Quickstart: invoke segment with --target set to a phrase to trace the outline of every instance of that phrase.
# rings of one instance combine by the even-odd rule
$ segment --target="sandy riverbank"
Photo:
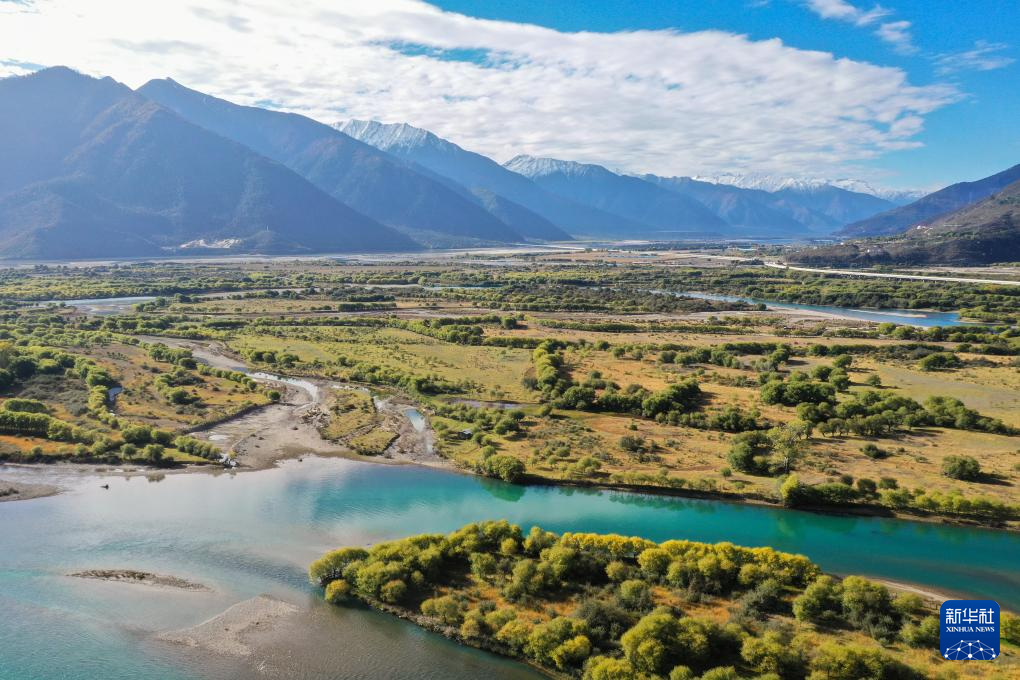
[[[295,605],[267,595],[262,595],[237,603],[215,617],[190,628],[162,633],[155,637],[160,641],[200,649],[217,654],[239,657],[251,657],[258,646],[251,641],[252,634],[269,632],[275,627],[297,615],[302,610]]]
[[[874,582],[885,586],[895,593],[908,593],[915,594],[927,600],[930,600],[940,605],[944,601],[961,597],[947,592],[933,590],[929,588],[912,584],[884,579],[876,578],[868,578]]]
[[[0,479],[0,502],[26,500],[51,496],[57,494],[60,490],[57,486],[48,484],[39,484],[20,482],[13,482]]]
[[[242,470],[258,470],[272,467],[279,461],[308,455],[339,456],[378,462],[412,463],[437,467],[451,467],[450,463],[433,452],[430,432],[416,430],[404,411],[415,406],[412,401],[395,394],[376,401],[386,427],[399,436],[382,456],[367,458],[341,444],[323,439],[317,427],[322,415],[328,412],[334,389],[348,388],[330,380],[309,377],[277,376],[261,373],[250,373],[256,380],[280,391],[284,395],[280,402],[252,410],[214,425],[197,429],[194,436],[211,442],[233,454]],[[241,358],[234,355],[220,343],[147,336],[142,338],[147,342],[161,342],[173,347],[190,349],[195,358],[216,368],[251,372]]]

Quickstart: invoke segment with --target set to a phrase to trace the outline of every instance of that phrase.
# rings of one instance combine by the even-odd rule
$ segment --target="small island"
[[[339,606],[359,601],[466,644],[527,662],[554,677],[582,677],[588,680],[724,680],[747,678],[830,680],[939,678],[945,664],[935,652],[940,642],[936,603],[909,592],[893,593],[885,586],[854,575],[841,579],[826,575],[806,557],[764,548],[674,540],[660,544],[640,538],[585,533],[555,534],[534,526],[527,534],[505,520],[467,525],[449,535],[425,534],[363,548],[349,547],[329,552],[310,566],[310,579],[323,588],[326,600]],[[959,677],[987,677],[997,671],[1007,678],[1020,671],[1020,617],[1004,614],[1002,655],[992,663],[954,665]]]
[[[143,585],[154,587],[200,592],[207,592],[211,590],[206,586],[174,576],[160,575],[147,572],[128,569],[93,569],[67,574],[71,577]]]

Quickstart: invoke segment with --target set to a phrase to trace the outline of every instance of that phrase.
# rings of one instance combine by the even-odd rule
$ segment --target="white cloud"
[[[845,0],[806,0],[807,7],[823,19],[834,20],[851,23],[859,27],[870,26],[893,14],[893,11],[877,4],[869,10],[864,10]],[[914,46],[911,31],[911,22],[903,20],[880,22],[873,35],[892,46],[897,52],[904,54],[914,54],[919,50]]]
[[[846,0],[806,0],[807,7],[824,19],[831,19],[853,23],[859,26],[867,26],[892,13],[892,12],[878,5],[867,11],[860,9]]]
[[[5,60],[0,57],[0,78],[30,74],[35,70],[34,68],[11,60]]]
[[[965,71],[988,71],[1006,67],[1014,63],[1016,59],[1000,53],[1008,48],[1008,45],[1001,43],[991,43],[980,40],[975,43],[973,49],[956,53],[940,55],[935,58],[936,70],[943,75]]]
[[[905,54],[913,54],[918,51],[913,43],[911,31],[911,22],[903,20],[889,22],[883,22],[878,28],[875,33],[882,40],[890,44],[899,52]]]
[[[501,160],[520,153],[596,162],[635,172],[694,174],[749,170],[812,175],[839,173],[847,164],[912,146],[926,114],[959,98],[952,86],[912,86],[902,70],[837,58],[828,53],[790,48],[777,39],[757,41],[722,31],[678,32],[565,33],[536,26],[478,19],[443,11],[417,0],[342,1],[310,0],[285,5],[271,0],[185,0],[157,3],[116,0],[34,0],[27,11],[5,12],[0,23],[0,58],[51,65],[65,64],[95,75],[109,75],[134,87],[154,77],[169,76],[189,86],[242,103],[268,103],[327,122],[350,117],[410,122]],[[485,54],[482,64],[464,59]]]

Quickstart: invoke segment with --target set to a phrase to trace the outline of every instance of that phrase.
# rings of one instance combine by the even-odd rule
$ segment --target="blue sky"
[[[1020,162],[1020,49],[1015,41],[1020,12],[1018,0],[883,0],[881,5],[861,0],[485,0],[304,0],[294,4],[259,0],[177,0],[165,4],[115,0],[0,0],[0,76],[27,73],[41,66],[66,65],[92,75],[112,77],[132,87],[161,76],[233,101],[302,113],[328,123],[351,118],[411,123],[503,162],[520,153],[598,163],[620,171],[670,176],[758,173],[792,177],[862,178],[876,185],[928,189],[997,172]]]
[[[447,10],[481,18],[536,24],[560,30],[609,32],[648,29],[675,29],[686,32],[714,29],[733,31],[760,41],[777,37],[790,46],[833,53],[839,57],[902,68],[916,84],[951,82],[961,90],[962,100],[927,115],[924,128],[916,137],[924,147],[886,154],[869,163],[891,185],[928,187],[983,177],[1020,163],[1020,38],[1020,0],[890,0],[880,4],[854,1],[853,5],[865,12],[879,6],[889,11],[884,21],[908,21],[912,49],[904,51],[874,35],[869,26],[859,26],[850,21],[822,17],[805,3],[794,0],[645,0],[634,2],[623,0],[438,0],[435,4]],[[976,50],[968,67],[965,59],[954,68],[945,55],[965,55]],[[994,61],[973,63],[983,58]]]

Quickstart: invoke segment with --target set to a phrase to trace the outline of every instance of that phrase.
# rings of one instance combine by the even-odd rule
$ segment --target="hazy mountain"
[[[0,80],[0,256],[42,258],[151,256],[213,248],[277,253],[406,250],[419,248],[414,242],[333,199],[287,168],[191,123],[111,79],[96,80],[65,68],[50,68],[28,76]]]
[[[335,198],[371,217],[432,245],[458,245],[474,242],[520,242],[524,237],[477,203],[433,178],[422,175],[400,160],[328,126],[303,116],[238,105],[187,88],[170,79],[152,80],[138,89],[139,93],[178,113],[189,121],[242,144],[289,167]]]
[[[976,265],[1020,260],[1020,181],[1016,181],[991,196],[934,220],[927,224],[914,227],[901,235],[889,238],[850,242],[834,246],[804,249],[789,258],[793,261],[825,265],[932,264]]]
[[[925,192],[917,190],[901,190],[878,187],[865,180],[850,178],[829,179],[784,177],[760,173],[741,174],[725,173],[713,176],[699,176],[694,179],[715,184],[725,184],[742,188],[762,190],[768,192],[775,192],[785,189],[805,191],[824,186],[830,186],[856,193],[871,195],[886,200],[898,206],[914,201],[923,196]]]
[[[768,192],[774,199],[767,204],[772,208],[788,215],[816,232],[831,232],[850,222],[863,219],[892,208],[904,201],[911,200],[908,193],[876,189],[862,180],[844,179],[831,180],[782,177],[758,173],[745,174],[726,174],[694,178],[712,183]],[[897,202],[891,201],[894,196]]]
[[[813,187],[789,187],[773,192],[773,196],[781,200],[785,200],[825,216],[838,225],[866,218],[893,207],[892,203],[878,197],[849,191],[829,185],[821,185]]]
[[[732,233],[727,224],[710,210],[696,200],[636,177],[616,174],[601,166],[560,160],[519,155],[505,164],[506,168],[527,177],[544,189],[573,201],[624,217],[645,226],[638,231],[612,232],[613,236],[652,237],[657,236],[671,238],[710,233],[721,235]]]
[[[1010,184],[1020,179],[1020,164],[1004,171],[977,181],[957,183],[928,195],[914,202],[847,225],[838,233],[848,237],[864,237],[896,234],[918,225],[923,224],[941,215],[958,210],[1003,189]]]
[[[612,215],[547,192],[525,177],[509,170],[488,157],[467,150],[428,131],[405,124],[386,124],[373,121],[352,120],[337,124],[337,128],[353,137],[450,179],[474,191],[487,192],[511,201],[542,217],[558,227],[556,233],[548,232],[548,239],[564,238],[566,234],[588,234],[637,229],[641,226],[619,216]]]
[[[708,183],[687,177],[660,177],[653,175],[645,175],[641,178],[664,188],[690,197],[698,201],[731,226],[742,233],[771,236],[784,236],[803,235],[804,230],[816,229],[820,225],[823,231],[828,221],[822,216],[817,216],[809,225],[798,219],[785,207],[778,207],[782,202],[766,191],[742,188],[732,185]],[[802,218],[811,217],[805,213]]]
[[[877,187],[864,180],[854,179],[829,180],[823,183],[853,192],[872,195],[885,200],[897,206],[912,202],[926,195],[927,191],[915,189],[894,189],[882,187]]]

